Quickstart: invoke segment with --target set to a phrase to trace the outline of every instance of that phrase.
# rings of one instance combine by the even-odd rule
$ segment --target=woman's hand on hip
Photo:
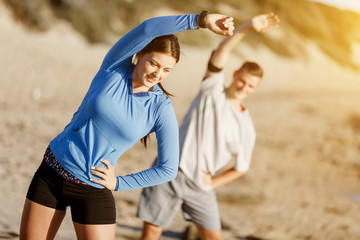
[[[207,28],[213,32],[217,34],[228,36],[232,36],[234,28],[233,18],[225,15],[217,14],[207,14],[204,20],[205,26]]]
[[[103,179],[101,180],[93,179],[89,179],[93,182],[102,185],[108,189],[111,190],[115,190],[117,182],[117,180],[113,166],[111,166],[110,162],[105,159],[103,159],[100,161],[106,165],[106,168],[100,167],[93,167],[91,172],[92,174],[101,178]]]

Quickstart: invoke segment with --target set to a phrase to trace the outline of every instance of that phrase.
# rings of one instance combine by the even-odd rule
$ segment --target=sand
[[[288,59],[277,56],[260,46],[255,50],[241,44],[238,49],[243,58],[232,56],[230,65],[225,69],[227,78],[231,78],[232,70],[245,59],[257,61],[265,68],[265,78],[259,90],[245,102],[254,120],[257,132],[257,140],[250,171],[242,178],[217,190],[224,230],[225,239],[262,239],[285,240],[302,239],[347,240],[360,239],[360,204],[359,200],[360,164],[360,73],[341,68],[322,54],[310,43],[306,43],[311,57],[309,62],[298,59]],[[2,76],[0,82],[0,176],[0,239],[17,239],[23,203],[30,180],[41,161],[44,152],[51,139],[63,129],[80,103],[104,56],[110,47],[109,45],[89,45],[65,23],[59,22],[47,33],[30,32],[13,21],[8,11],[0,3],[0,71]],[[209,50],[183,46],[183,58],[164,85],[175,96],[172,101],[180,122],[199,87],[200,80],[204,71]],[[117,239],[139,239],[142,222],[135,216],[140,190],[114,193],[117,206]],[[138,144],[123,155],[115,166],[118,175],[138,171],[150,166],[156,153],[156,143],[154,135],[147,150]],[[161,239],[181,239],[185,228],[191,224],[184,221],[180,212]],[[55,239],[76,239],[69,212]]]

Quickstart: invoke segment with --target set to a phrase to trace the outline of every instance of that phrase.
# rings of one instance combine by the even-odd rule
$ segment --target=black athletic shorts
[[[67,205],[71,207],[72,221],[82,224],[114,224],[116,221],[116,215],[115,202],[111,191],[105,188],[104,189],[100,189],[87,185],[70,182],[62,177],[53,169],[43,161],[34,175],[27,194],[28,199],[36,203],[59,210],[66,210]]]

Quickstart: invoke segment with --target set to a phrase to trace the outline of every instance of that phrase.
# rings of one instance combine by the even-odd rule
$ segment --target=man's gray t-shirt
[[[224,86],[224,74],[221,72],[211,76],[202,82],[200,91],[184,118],[179,130],[180,144],[180,169],[184,172],[187,177],[204,190],[210,190],[210,186],[207,186],[202,183],[202,176],[207,173],[214,175],[216,171],[225,166],[231,159],[233,155],[235,158],[235,169],[240,172],[244,172],[248,170],[250,165],[253,148],[255,144],[256,132],[252,120],[247,110],[240,112],[226,97]]]

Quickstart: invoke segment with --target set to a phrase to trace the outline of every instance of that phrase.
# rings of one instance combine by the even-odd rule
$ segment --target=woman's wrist
[[[199,28],[206,28],[206,18],[208,14],[208,12],[206,11],[202,11],[199,15],[198,17],[197,24]]]

